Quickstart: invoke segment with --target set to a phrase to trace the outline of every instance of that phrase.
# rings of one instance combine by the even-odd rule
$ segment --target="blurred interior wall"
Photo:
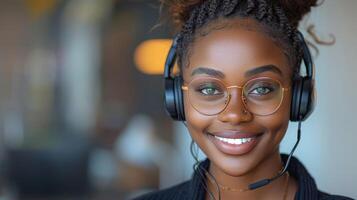
[[[28,37],[29,27],[25,8],[20,1],[8,1],[1,4],[0,9],[0,78],[0,89],[1,93],[0,98],[0,132],[2,144],[0,148],[4,147],[4,143],[11,144],[21,143],[23,139],[25,126],[24,121],[24,102],[26,95],[24,92],[25,90],[26,81],[24,71],[27,53],[31,42]]]
[[[356,65],[357,29],[357,12],[354,11],[357,7],[357,1],[353,0],[343,0],[339,1],[329,0],[325,0],[323,4],[312,11],[306,22],[301,24],[301,29],[306,29],[309,24],[314,24],[316,33],[322,40],[331,41],[331,33],[336,39],[336,43],[331,46],[318,45],[319,51],[318,57],[315,51],[311,50],[315,56],[316,74],[317,102],[315,110],[311,117],[302,124],[302,136],[301,143],[297,149],[296,155],[299,157],[315,178],[320,189],[331,193],[343,194],[357,199],[356,183],[357,177],[357,158],[355,154],[355,148],[357,139],[356,128],[356,118],[357,108],[355,105],[357,101],[356,79],[357,69]],[[297,123],[291,123],[287,135],[280,148],[285,152],[289,152],[296,140],[296,133]],[[311,36],[306,38],[311,40]]]
[[[64,118],[66,125],[79,132],[91,132],[96,124],[97,114],[100,98],[100,93],[101,84],[100,80],[101,54],[102,24],[108,19],[112,2],[111,0],[79,0],[68,2],[64,11],[63,18],[61,39],[62,43],[61,52],[63,61],[62,67],[59,71],[60,81],[63,85],[61,98],[63,96],[62,106],[64,113]]]

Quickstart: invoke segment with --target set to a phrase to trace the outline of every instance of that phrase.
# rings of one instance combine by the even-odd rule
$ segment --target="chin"
[[[212,160],[211,161],[211,163],[215,165],[215,167],[218,167],[221,171],[230,176],[239,177],[239,176],[243,176],[248,173],[249,173],[252,168],[254,168],[254,162],[250,161],[247,162],[242,159],[238,158],[220,158]]]

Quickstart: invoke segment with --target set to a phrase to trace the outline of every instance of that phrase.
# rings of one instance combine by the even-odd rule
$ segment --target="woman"
[[[313,0],[294,1],[284,0],[192,0],[165,2],[178,25],[178,33],[169,54],[165,70],[165,101],[168,112],[174,119],[184,121],[193,140],[206,155],[208,159],[198,164],[191,180],[165,190],[151,193],[137,199],[199,199],[220,199],[224,200],[237,199],[350,199],[346,197],[331,195],[319,191],[313,179],[301,163],[295,158],[279,154],[279,145],[285,134],[290,120],[300,122],[306,119],[312,111],[314,101],[313,68],[311,58],[303,38],[297,29],[300,20],[318,3]],[[170,75],[176,56],[180,74],[172,79]],[[305,62],[307,74],[304,78],[300,74],[301,61]],[[298,142],[301,134],[298,130]]]

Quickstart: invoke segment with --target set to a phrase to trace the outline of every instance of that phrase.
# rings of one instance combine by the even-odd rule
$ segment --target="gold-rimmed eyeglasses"
[[[284,93],[290,89],[286,87],[282,87],[281,81],[268,77],[261,77],[250,79],[242,86],[233,85],[231,86],[226,86],[220,79],[208,77],[201,77],[194,79],[187,84],[182,86],[182,90],[188,92],[189,101],[193,108],[202,114],[207,115],[216,115],[225,110],[232,97],[230,90],[234,88],[241,89],[241,98],[246,110],[254,114],[263,116],[270,115],[276,112],[282,104],[284,97]]]

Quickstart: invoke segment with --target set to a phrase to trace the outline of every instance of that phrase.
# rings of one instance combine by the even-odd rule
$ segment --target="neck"
[[[286,179],[285,175],[265,186],[259,189],[241,192],[239,190],[247,188],[249,184],[253,183],[266,178],[270,178],[278,174],[282,167],[282,163],[279,151],[276,152],[248,171],[242,174],[237,176],[233,176],[228,174],[223,171],[216,165],[212,162],[210,163],[209,172],[215,179],[220,187],[221,200],[222,199],[226,200],[233,199],[281,199],[285,191]],[[209,190],[213,193],[217,200],[218,197],[217,185],[212,181],[207,178],[206,182],[207,182]]]

